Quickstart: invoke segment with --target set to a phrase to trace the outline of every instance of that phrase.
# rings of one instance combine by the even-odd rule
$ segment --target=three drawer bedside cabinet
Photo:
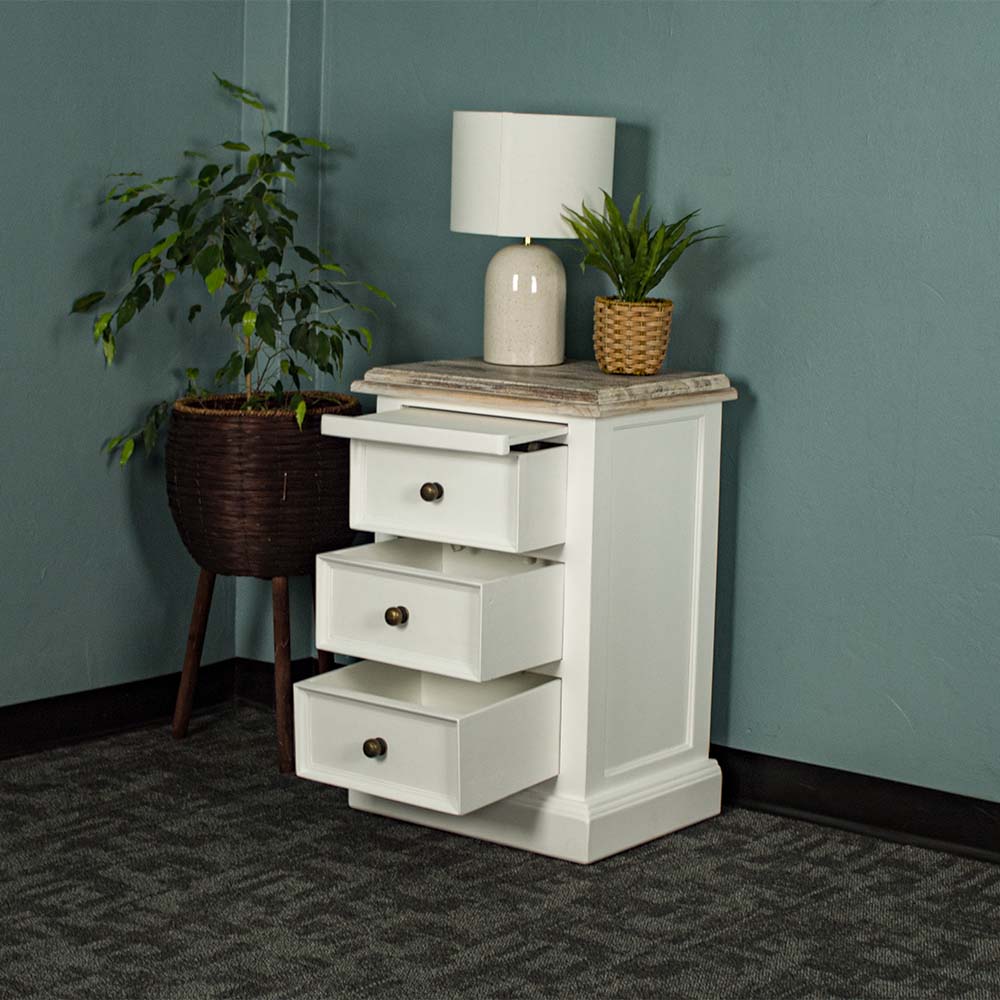
[[[302,681],[294,689],[297,774],[348,789],[350,807],[586,864],[719,813],[721,770],[708,756],[716,574],[721,408],[737,394],[724,374],[605,375],[591,360],[540,368],[502,367],[467,359],[372,368],[352,390],[377,395],[377,413],[359,418],[324,416],[322,432],[351,439],[350,525],[374,533],[376,542],[317,556],[316,647],[361,658],[358,663]]]

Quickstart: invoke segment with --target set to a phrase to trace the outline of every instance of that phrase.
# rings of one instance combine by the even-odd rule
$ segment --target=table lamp
[[[484,312],[484,361],[497,365],[554,366],[564,361],[566,278],[562,262],[552,250],[532,241],[537,238],[574,238],[573,230],[561,217],[566,207],[579,211],[582,202],[599,213],[603,205],[602,190],[612,191],[615,129],[615,118],[602,117],[458,111],[453,112],[451,231],[523,238],[524,242],[507,246],[496,253],[486,270]]]

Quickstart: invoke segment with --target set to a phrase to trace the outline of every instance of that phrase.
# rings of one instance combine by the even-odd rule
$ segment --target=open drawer
[[[397,539],[320,554],[316,561],[316,643],[318,648],[473,681],[484,681],[561,659],[562,650],[563,592],[564,566],[537,558],[408,539]]]
[[[560,680],[533,674],[520,674],[483,684],[458,681],[370,661],[363,662],[299,682],[294,689],[295,737],[298,776],[460,816],[559,774]]]
[[[475,545],[500,551],[523,552],[562,543],[565,539],[567,457],[565,424],[496,417],[451,411],[407,407],[354,418],[326,414],[322,419],[322,433],[351,439],[350,523],[353,528],[436,541]]]

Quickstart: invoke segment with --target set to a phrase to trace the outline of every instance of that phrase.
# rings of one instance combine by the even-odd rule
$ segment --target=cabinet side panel
[[[701,413],[677,414],[672,419],[622,423],[612,434],[611,543],[608,585],[608,645],[605,742],[605,774],[610,777],[686,750],[692,745],[692,701],[696,671],[695,625],[702,487],[701,460],[705,422]]]

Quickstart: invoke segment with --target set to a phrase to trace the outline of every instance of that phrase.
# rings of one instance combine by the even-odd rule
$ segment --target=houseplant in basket
[[[342,268],[323,252],[295,242],[296,213],[287,205],[284,189],[310,148],[330,148],[318,140],[268,128],[265,106],[258,94],[215,76],[224,94],[261,112],[262,126],[259,148],[232,139],[220,143],[217,156],[184,151],[189,170],[147,181],[136,173],[121,174],[105,200],[121,209],[115,228],[138,219],[151,223],[150,245],[133,262],[118,292],[93,291],[76,299],[72,312],[94,312],[92,332],[110,366],[124,332],[137,325],[144,311],[175,299],[180,288],[193,281],[220,303],[220,366],[213,376],[217,391],[237,382],[240,391],[211,394],[198,385],[199,371],[189,367],[181,398],[153,405],[141,426],[111,439],[106,447],[125,466],[140,443],[150,453],[163,426],[168,425],[166,463],[168,501],[181,538],[202,571],[174,731],[183,735],[198,662],[215,574],[271,577],[275,587],[276,661],[282,625],[287,666],[287,576],[311,573],[315,552],[350,543],[347,504],[349,467],[347,442],[319,436],[322,413],[358,414],[360,406],[352,396],[303,390],[314,369],[331,375],[341,372],[345,345],[353,342],[370,349],[371,331],[347,318],[372,310],[354,305],[347,292],[359,284],[384,299],[386,293],[365,282],[347,282]],[[186,312],[190,322],[203,306],[195,301]],[[284,623],[279,623],[279,596],[284,603]],[[283,754],[282,770],[290,769],[290,756]]]
[[[641,195],[636,196],[626,221],[610,195],[604,192],[604,212],[598,215],[583,205],[579,214],[569,208],[563,217],[573,229],[585,252],[580,269],[592,266],[604,271],[610,278],[618,295],[612,297],[600,296],[595,299],[594,318],[594,345],[597,362],[603,371],[618,374],[651,375],[659,372],[667,351],[673,308],[672,300],[648,297],[687,249],[696,243],[719,237],[716,226],[688,231],[689,225],[698,212],[693,212],[672,223],[661,223],[654,232],[650,228],[650,210],[639,218]]]
[[[151,245],[135,259],[120,291],[92,291],[73,302],[73,312],[97,312],[91,329],[111,365],[126,327],[135,326],[144,311],[176,298],[182,277],[202,285],[220,304],[220,366],[213,376],[217,390],[238,382],[241,391],[211,395],[198,386],[199,371],[189,368],[181,399],[154,404],[141,427],[112,438],[106,447],[126,465],[139,443],[150,453],[163,426],[168,423],[167,484],[171,509],[184,543],[201,566],[222,573],[268,577],[308,572],[315,548],[346,540],[346,451],[318,438],[319,416],[325,412],[355,412],[359,404],[350,397],[302,390],[314,368],[333,375],[341,370],[345,342],[371,347],[369,328],[343,319],[354,312],[347,290],[342,268],[323,253],[295,242],[296,214],[286,203],[283,185],[295,180],[297,166],[309,147],[328,148],[323,142],[279,130],[266,131],[266,113],[260,96],[216,76],[223,92],[260,111],[265,126],[259,150],[237,141],[221,142],[219,157],[184,151],[198,172],[186,180],[171,175],[145,181],[139,174],[122,174],[105,199],[121,208],[116,227],[142,219],[152,224]],[[197,302],[187,310],[190,322],[203,306]]]

